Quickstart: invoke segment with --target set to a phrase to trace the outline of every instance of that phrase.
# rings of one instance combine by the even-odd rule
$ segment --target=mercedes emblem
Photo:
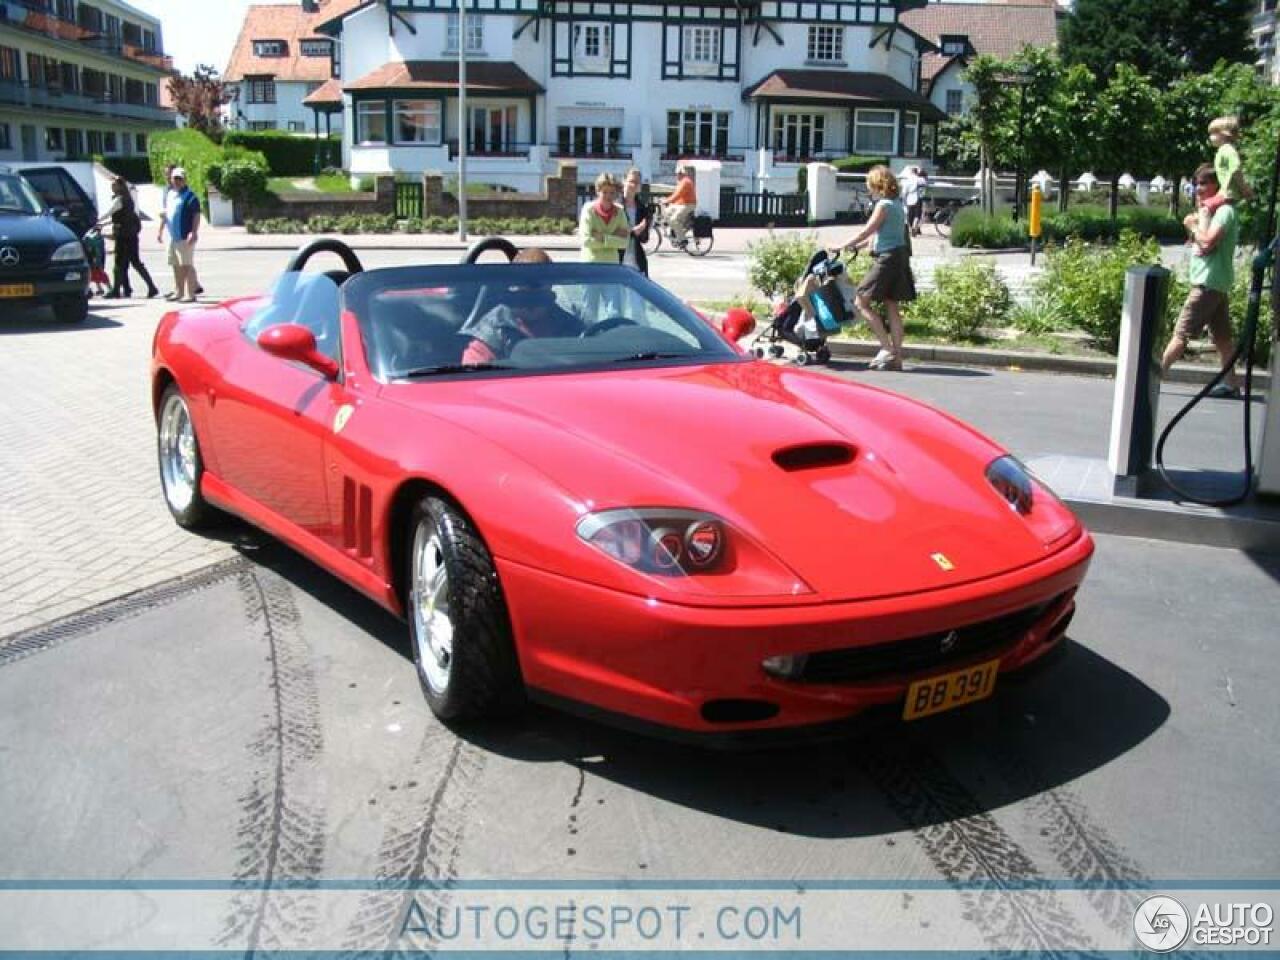
[[[10,267],[17,266],[20,261],[20,256],[19,251],[14,247],[10,246],[0,247],[0,266]]]

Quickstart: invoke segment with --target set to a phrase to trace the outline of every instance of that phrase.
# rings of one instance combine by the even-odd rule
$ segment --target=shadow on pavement
[[[877,835],[975,816],[1062,786],[1124,755],[1158,729],[1170,715],[1169,703],[1137,678],[1090,650],[1070,645],[1059,663],[1024,679],[1003,678],[992,701],[907,726],[892,717],[844,740],[756,752],[721,752],[649,738],[535,705],[511,722],[457,725],[455,734],[484,750],[521,762],[566,764],[629,789],[730,820],[799,835],[827,838]],[[408,660],[411,656],[405,624],[277,542],[264,538],[260,546],[244,550],[246,556],[281,576]]]
[[[990,371],[971,367],[947,366],[936,366],[906,361],[902,374],[924,374],[960,378],[986,378],[992,375]],[[865,372],[879,375],[882,371],[873,371],[869,369],[870,358],[864,361],[851,361],[847,359],[834,358],[825,365],[833,371],[842,372]]]
[[[124,324],[110,318],[91,312],[84,322],[76,323],[64,323],[57,321],[51,310],[46,308],[31,307],[18,309],[13,315],[0,321],[0,335],[13,334],[72,332],[85,330],[119,328]]]

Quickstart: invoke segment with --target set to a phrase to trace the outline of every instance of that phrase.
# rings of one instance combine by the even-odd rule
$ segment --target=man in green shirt
[[[1188,341],[1200,336],[1207,327],[1225,368],[1234,352],[1228,301],[1234,278],[1234,257],[1239,231],[1238,216],[1233,204],[1226,203],[1217,208],[1207,226],[1200,225],[1198,213],[1189,214],[1183,222],[1191,236],[1191,246],[1189,278],[1191,289],[1178,319],[1174,333],[1163,354],[1162,365],[1165,375],[1185,351]],[[1218,194],[1219,182],[1213,166],[1206,164],[1197,169],[1194,179],[1199,203],[1203,204]],[[1233,369],[1228,371],[1225,382],[1218,385],[1210,395],[1220,397],[1239,397],[1240,379]]]

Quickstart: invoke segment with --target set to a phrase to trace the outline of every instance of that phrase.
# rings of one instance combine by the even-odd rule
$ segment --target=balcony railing
[[[81,113],[98,117],[112,117],[138,120],[168,125],[173,123],[173,113],[157,106],[115,100],[109,94],[99,95],[65,92],[58,88],[39,87],[0,80],[0,103],[38,109],[46,109]]]
[[[529,158],[531,144],[513,141],[500,147],[477,147],[473,144],[468,147],[468,157],[483,158]],[[450,159],[456,159],[458,152],[458,144],[456,140],[450,140],[448,144]]]
[[[59,17],[55,12],[43,8],[32,0],[0,0],[0,25],[9,25],[58,40],[79,45],[105,55],[120,57],[160,70],[173,71],[172,59],[159,51],[147,49],[126,41],[121,34],[111,34],[77,22]]]

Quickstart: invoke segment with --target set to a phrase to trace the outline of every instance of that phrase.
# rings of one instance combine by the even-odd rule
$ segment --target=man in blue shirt
[[[188,303],[195,302],[199,290],[194,262],[194,253],[201,221],[200,201],[187,185],[185,170],[176,166],[170,173],[170,188],[165,192],[164,201],[165,206],[157,239],[162,239],[167,228],[169,234],[168,259],[174,274],[175,288],[173,299]]]

